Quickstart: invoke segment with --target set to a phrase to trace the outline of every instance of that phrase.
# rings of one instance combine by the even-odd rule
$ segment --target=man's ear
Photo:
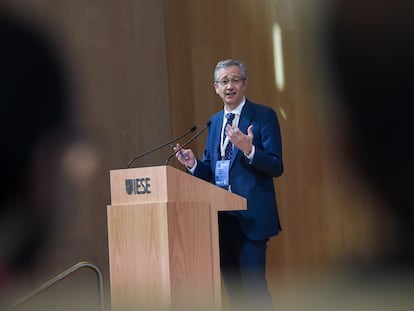
[[[218,84],[215,82],[213,82],[213,87],[216,93],[217,95],[218,93]]]

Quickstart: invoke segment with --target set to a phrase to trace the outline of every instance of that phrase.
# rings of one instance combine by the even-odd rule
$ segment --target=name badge
[[[216,163],[215,176],[215,183],[216,185],[221,187],[225,186],[229,186],[229,176],[230,160],[223,160],[221,161],[217,161]]]

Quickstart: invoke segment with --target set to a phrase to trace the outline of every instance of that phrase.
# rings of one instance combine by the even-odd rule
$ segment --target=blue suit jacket
[[[243,231],[249,239],[256,240],[265,239],[278,233],[281,229],[278,216],[273,178],[280,176],[283,172],[282,149],[279,123],[275,111],[268,107],[250,102],[247,99],[240,116],[239,125],[240,130],[246,134],[249,125],[253,125],[253,143],[256,149],[253,161],[250,163],[243,153],[235,146],[230,165],[230,174],[229,179],[232,192],[247,198],[247,210],[226,212],[237,217]],[[224,109],[210,118],[211,124],[202,161],[198,161],[194,175],[210,182],[214,183],[216,162],[220,160],[220,141]]]

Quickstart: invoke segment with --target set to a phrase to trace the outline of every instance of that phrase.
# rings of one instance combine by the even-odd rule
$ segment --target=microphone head
[[[206,124],[206,127],[209,127],[211,124],[212,123],[210,119]]]
[[[193,126],[190,130],[189,132],[194,132],[197,128],[197,126]]]

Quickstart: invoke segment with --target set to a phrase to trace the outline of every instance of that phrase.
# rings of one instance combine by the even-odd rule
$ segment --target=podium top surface
[[[111,205],[138,204],[160,202],[208,202],[214,210],[245,210],[247,205],[245,198],[225,190],[173,167],[172,166],[158,166],[110,170]]]

